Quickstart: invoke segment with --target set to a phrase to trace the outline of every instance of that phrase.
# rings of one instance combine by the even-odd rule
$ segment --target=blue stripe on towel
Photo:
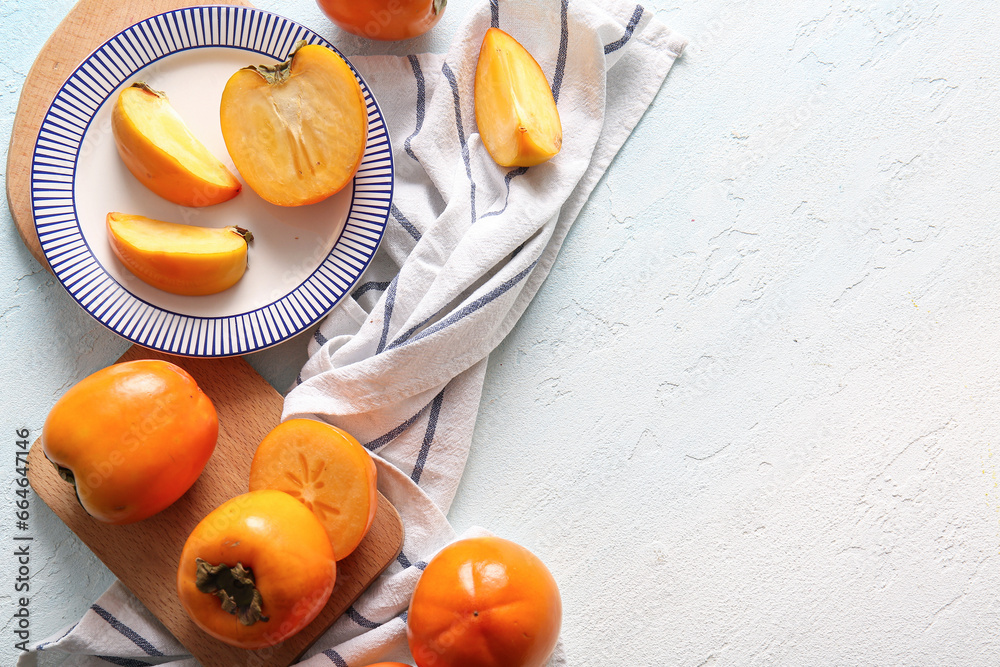
[[[411,142],[417,135],[421,131],[425,115],[425,80],[417,56],[411,54],[408,57],[417,85],[416,118],[415,129],[411,135],[405,140],[404,145],[405,152],[413,159],[419,163],[419,160],[413,152],[411,146]]]
[[[510,187],[511,181],[516,177],[522,175],[528,171],[528,167],[519,167],[508,171],[504,178],[506,192],[505,199],[503,208],[497,211],[488,212],[482,215],[480,219],[498,215],[504,213],[509,203]]]
[[[425,405],[414,415],[385,434],[373,440],[363,444],[366,449],[373,451],[387,444],[397,437],[414,423],[428,406]]]
[[[322,652],[327,657],[338,667],[348,667],[347,663],[334,649],[329,649]]]
[[[410,478],[418,485],[423,471],[430,448],[433,441],[439,416],[445,390],[441,390],[435,397],[432,402],[428,423],[423,442]]]
[[[122,667],[150,667],[150,663],[135,659],[110,656],[103,656],[97,655],[95,657],[103,661]]]
[[[419,231],[406,217],[393,202],[390,206],[390,213],[409,234],[417,241],[421,240],[421,235]]]
[[[538,260],[536,260],[515,276],[509,279],[486,294],[476,299],[444,319],[425,329],[411,338],[394,342],[389,348],[414,342],[441,330],[477,311],[508,291],[526,277],[536,265]]]
[[[164,654],[157,649],[148,641],[142,637],[132,629],[125,625],[106,610],[96,604],[92,604],[90,608],[116,630],[134,643],[148,655],[153,656],[163,656]]]
[[[359,613],[352,605],[346,611],[347,616],[354,622],[360,626],[369,629],[374,629],[380,627],[382,623],[370,620]]]
[[[609,44],[605,45],[604,50],[605,56],[623,47],[628,42],[643,14],[644,10],[641,5],[637,5],[626,27],[623,37],[616,41]]]
[[[415,567],[421,571],[425,569],[428,563],[425,561],[420,560],[415,563],[411,562],[405,555],[401,550],[396,559],[404,568]]]
[[[37,645],[36,648],[37,651],[42,651],[45,647],[50,646],[60,641],[70,634],[77,627],[78,623],[74,623],[64,634],[57,639],[53,641],[49,642],[43,642]]]
[[[476,211],[476,185],[472,174],[469,150],[464,130],[461,111],[461,100],[459,92],[457,80],[453,72],[447,63],[443,63],[442,71],[450,83],[453,92],[457,131],[462,151],[462,155],[467,175],[469,179],[471,188],[470,194],[471,214],[471,220],[474,224],[477,218]]]
[[[561,86],[564,74],[568,51],[568,0],[562,0],[561,5],[561,30],[559,50],[558,52],[556,69],[553,79],[551,88],[554,100],[558,103]]]
[[[325,345],[329,340],[318,330],[316,330],[313,335],[315,341],[321,346]]]
[[[385,301],[383,319],[383,329],[379,344],[376,350],[376,354],[383,352],[386,346],[389,331],[389,327],[395,300],[396,286],[398,274],[392,280],[389,285],[385,297]]]
[[[491,18],[491,27],[495,28],[499,28],[499,0],[490,0]]]
[[[384,291],[390,284],[390,282],[381,282],[369,281],[358,287],[352,294],[352,298],[356,299],[360,296],[370,291]]]

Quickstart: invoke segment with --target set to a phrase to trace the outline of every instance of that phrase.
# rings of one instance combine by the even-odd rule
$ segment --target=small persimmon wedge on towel
[[[562,144],[562,128],[559,113],[549,84],[541,68],[531,54],[509,34],[497,28],[489,28],[484,38],[478,60],[475,78],[474,103],[476,120],[480,136],[488,152],[499,165],[505,167],[528,167],[537,165],[550,159],[560,151]]]
[[[249,490],[276,489],[292,495],[314,512],[327,531],[338,561],[350,555],[360,543],[372,525],[377,507],[376,468],[372,458],[353,436],[334,426],[311,419],[290,419],[274,428],[261,442],[252,460],[249,481]]]
[[[106,222],[109,241],[114,254],[131,273],[153,287],[178,295],[199,296],[218,293],[236,284],[244,275],[248,260],[248,243],[254,238],[249,231],[240,227],[206,228],[151,219],[143,216],[112,212],[107,215]]]
[[[367,106],[359,83],[347,62],[333,50],[320,45],[300,44],[287,61],[271,66],[252,66],[241,69],[231,76],[224,89],[220,110],[222,134],[234,164],[252,190],[268,203],[284,206],[299,206],[319,202],[338,192],[351,182],[361,163],[367,142],[368,118]]]
[[[145,83],[137,82],[121,91],[112,110],[112,130],[119,155],[133,176],[154,193],[173,203],[185,206],[198,207],[214,205],[231,199],[241,192],[242,184],[229,170],[191,131],[163,93],[152,89]]]

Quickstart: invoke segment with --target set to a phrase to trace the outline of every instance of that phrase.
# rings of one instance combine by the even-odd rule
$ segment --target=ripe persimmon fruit
[[[554,649],[561,625],[562,606],[557,584],[544,563],[527,549],[511,541],[495,537],[480,537],[460,540],[443,548],[425,568],[413,592],[407,619],[407,631],[409,646],[418,667],[542,667]]]
[[[351,182],[361,163],[367,142],[368,110],[361,87],[352,69],[339,54],[324,46],[301,43],[286,61],[272,66],[262,65],[242,68],[230,77],[223,91],[220,114],[223,138],[235,166],[253,191],[270,203],[283,206],[297,206],[315,203],[330,197]]]
[[[113,212],[107,215],[106,220],[109,242],[115,255],[130,272],[148,284],[165,291],[179,295],[196,296],[218,293],[236,284],[245,273],[248,261],[248,243],[254,237],[248,230],[238,227],[208,228],[162,221],[136,215]]]
[[[137,82],[121,91],[112,110],[112,130],[118,152],[129,171],[147,188],[167,200],[180,205],[198,207],[217,204],[231,199],[241,192],[242,184],[216,156],[194,135],[163,93],[142,82]]]
[[[562,144],[562,128],[559,113],[549,84],[541,68],[531,54],[512,36],[496,27],[486,31],[477,62],[474,95],[475,116],[481,140],[489,153],[498,164],[504,167],[530,167],[549,160],[560,151]]]
[[[178,500],[197,480],[214,451],[219,431],[219,420],[213,403],[189,373],[175,364],[162,360],[147,359],[118,363],[95,372],[74,385],[53,406],[44,423],[41,439],[44,454],[59,470],[60,477],[73,484],[79,501],[88,514],[100,521],[113,524],[128,524],[156,514]]]
[[[336,563],[328,537],[315,516],[287,494],[270,489],[240,495],[225,502],[202,519],[187,538],[180,555],[176,584],[181,605],[195,624],[210,635],[232,646],[249,649],[259,649],[277,644],[299,632],[313,620],[327,604],[336,580]]]
[[[327,532],[338,560],[342,560],[354,551],[367,533],[374,519],[377,506],[376,467],[371,457],[352,435],[334,426],[311,419],[292,419],[278,425],[261,442],[252,460],[249,482],[249,490],[270,489],[280,490],[296,498],[315,514]]]

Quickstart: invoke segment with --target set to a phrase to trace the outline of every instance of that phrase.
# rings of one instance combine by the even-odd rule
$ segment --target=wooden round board
[[[337,619],[396,557],[402,545],[403,527],[396,509],[381,495],[373,526],[356,551],[339,563],[334,592],[321,614],[305,629],[279,646],[254,652],[233,648],[207,635],[192,623],[178,601],[175,584],[177,565],[184,542],[197,522],[225,500],[247,491],[250,463],[258,442],[280,421],[283,398],[240,357],[215,360],[172,357],[133,346],[119,361],[140,358],[165,358],[185,368],[212,399],[220,418],[220,435],[216,450],[198,481],[180,500],[166,510],[143,521],[121,527],[94,521],[81,507],[71,486],[59,477],[54,466],[45,459],[39,441],[34,443],[28,457],[28,477],[35,492],[205,667],[231,667],[258,664],[281,667],[291,664]]]

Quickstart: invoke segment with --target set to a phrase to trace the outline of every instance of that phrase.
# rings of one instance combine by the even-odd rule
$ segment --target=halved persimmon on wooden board
[[[301,44],[288,60],[273,66],[253,66],[240,69],[227,82],[221,100],[221,125],[223,137],[234,164],[249,186],[266,201],[281,206],[297,206],[319,202],[338,192],[352,180],[360,165],[366,147],[368,126],[367,108],[361,88],[351,68],[341,56],[325,46]]]
[[[120,93],[112,111],[112,129],[119,155],[130,172],[150,190],[167,200],[180,205],[198,207],[217,204],[231,199],[241,192],[242,184],[216,156],[211,153],[191,131],[163,93],[154,90],[144,83],[135,83]]]
[[[298,499],[315,513],[328,532],[337,560],[341,560],[354,551],[371,526],[377,505],[376,468],[371,457],[352,435],[329,424],[309,419],[291,419],[274,428],[259,445],[252,461],[249,482],[249,490],[272,489],[283,491]]]
[[[106,218],[109,242],[115,255],[129,271],[148,284],[173,294],[196,296],[218,293],[234,285],[244,275],[247,264],[248,243],[253,237],[249,231],[240,227],[206,228],[151,219],[143,216],[112,212]]]
[[[478,60],[475,78],[474,103],[476,120],[480,136],[488,152],[499,165],[506,167],[530,167],[546,161],[558,153],[562,145],[562,127],[557,107],[549,84],[541,68],[531,54],[509,34],[497,28],[489,28],[484,38]]]

